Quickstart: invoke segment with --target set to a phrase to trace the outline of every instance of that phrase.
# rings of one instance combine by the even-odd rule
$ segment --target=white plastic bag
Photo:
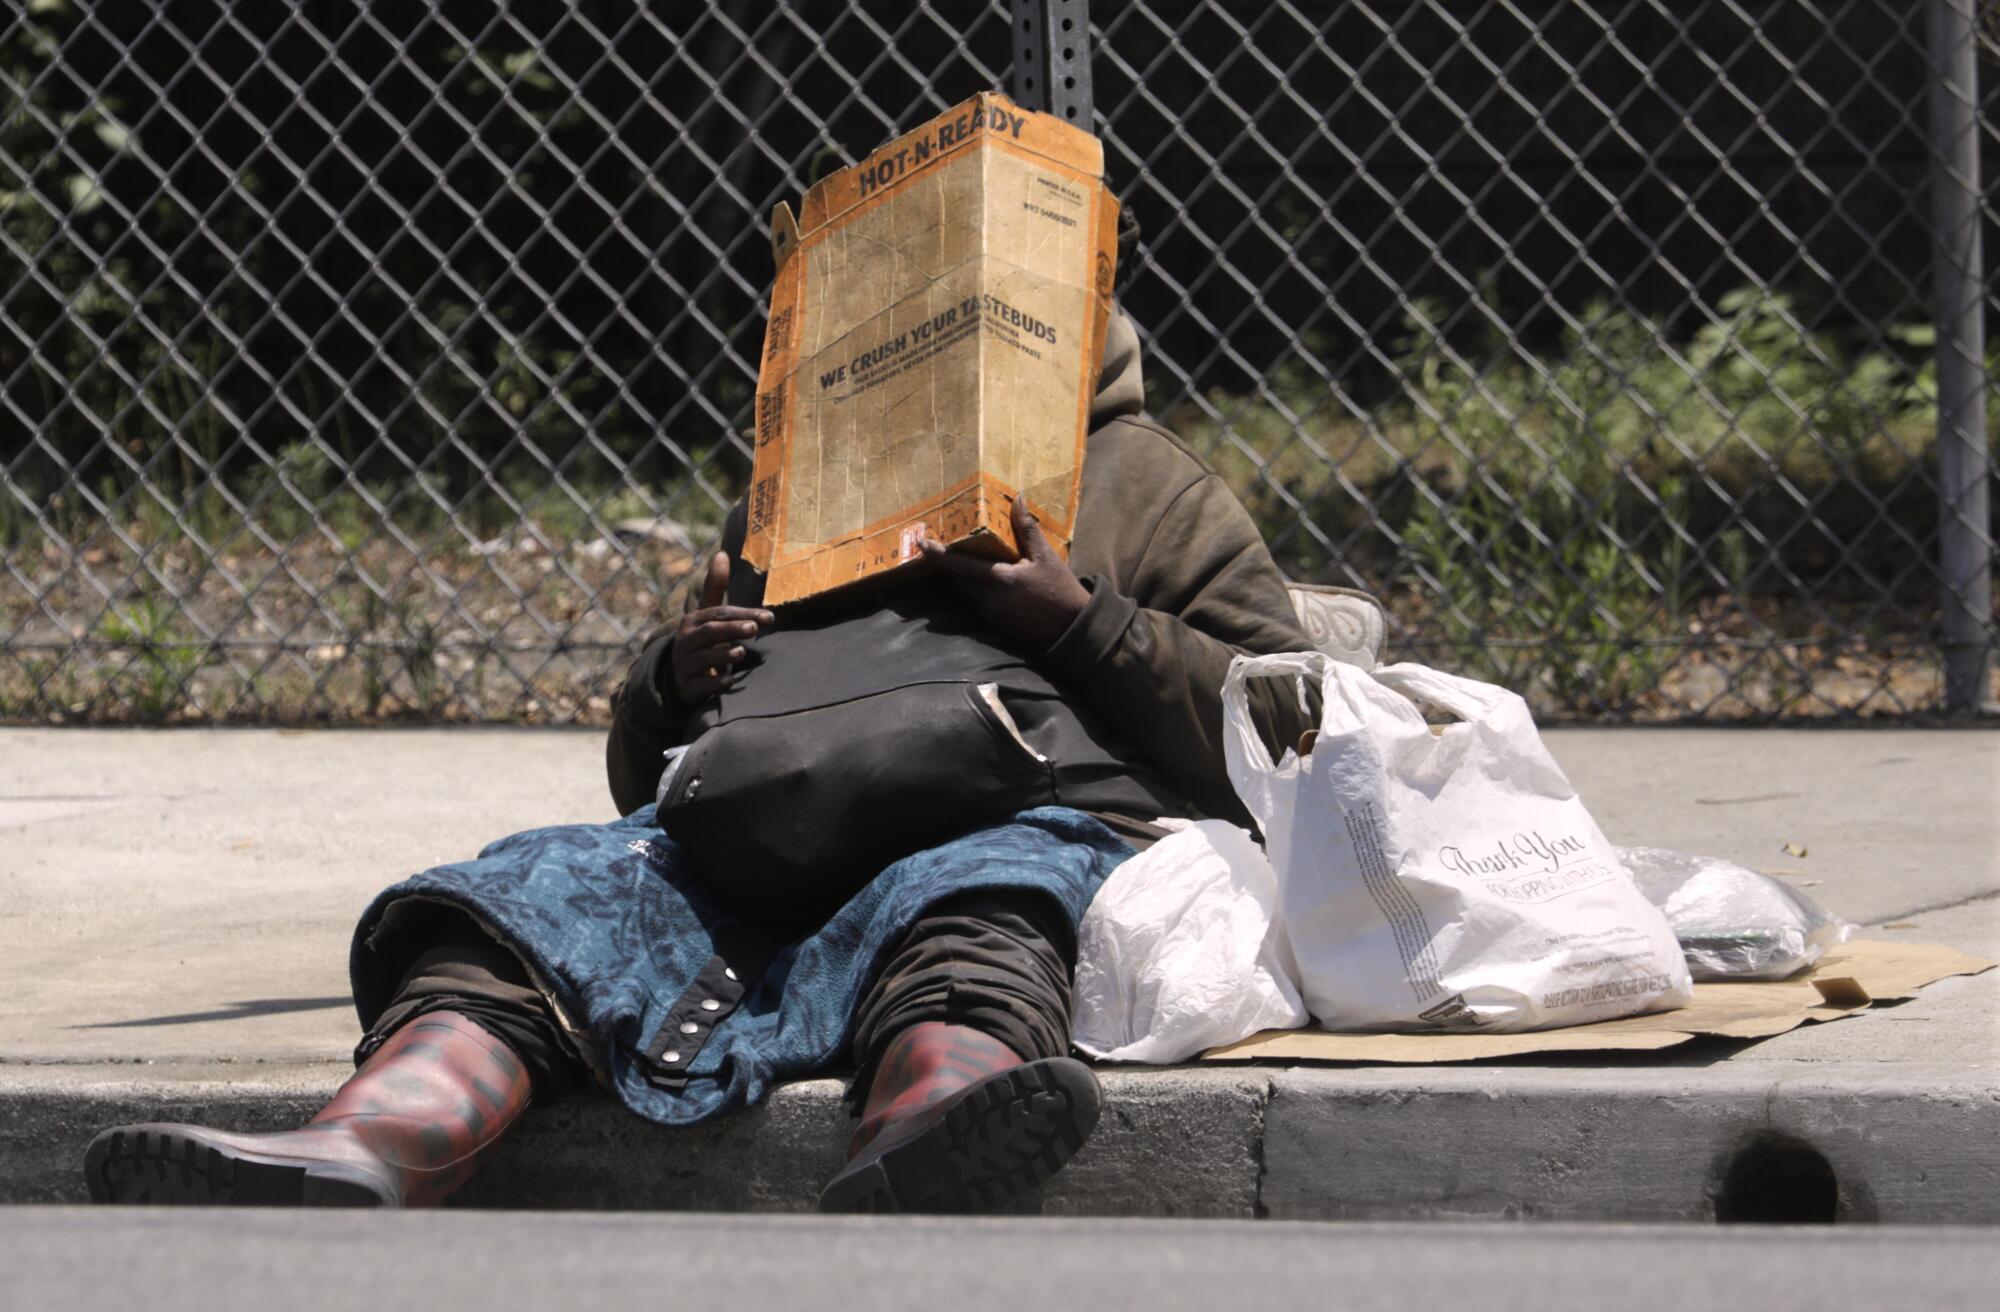
[[[1078,1048],[1103,1059],[1167,1064],[1265,1030],[1303,1025],[1307,1012],[1291,979],[1282,929],[1274,920],[1278,892],[1270,865],[1250,834],[1233,824],[1212,821],[1162,821],[1180,829],[1118,867],[1097,894],[1080,923],[1073,1009],[1073,1038]]]
[[[1511,1032],[1575,1024],[1684,1005],[1692,995],[1689,974],[1664,915],[1643,897],[1538,736],[1524,700],[1502,689],[1407,663],[1363,671],[1312,653],[1235,658],[1224,685],[1226,760],[1233,785],[1265,833],[1304,1001],[1328,1029],[1470,1029]],[[1325,696],[1321,726],[1305,760],[1290,751],[1275,765],[1248,718],[1245,683],[1263,675],[1316,679]],[[1420,700],[1460,719],[1435,735],[1416,704]]]
[[[1855,927],[1828,911],[1809,895],[1765,874],[1724,860],[1669,849],[1619,847],[1617,853],[1643,893],[1665,913],[1695,980],[1785,979],[1811,966],[1831,947],[1847,941]]]

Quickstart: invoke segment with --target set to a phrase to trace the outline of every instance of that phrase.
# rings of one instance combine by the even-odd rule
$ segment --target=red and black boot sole
[[[818,1199],[821,1213],[965,1213],[993,1210],[1022,1196],[1060,1169],[1080,1149],[1101,1115],[1101,1090],[1093,1073],[1082,1062],[1059,1056],[1014,1066],[979,1081],[913,1118],[910,1124],[887,1130],[829,1182]]]

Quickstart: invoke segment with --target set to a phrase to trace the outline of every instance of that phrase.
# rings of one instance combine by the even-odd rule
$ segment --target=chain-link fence
[[[1131,0],[1091,15],[1095,103],[1115,186],[1144,229],[1120,293],[1147,341],[1150,406],[1231,479],[1293,578],[1366,587],[1390,605],[1398,651],[1522,688],[1547,712],[1648,719],[1926,713],[1954,703],[1991,696],[1993,480],[1983,415],[2000,370],[1981,333],[2000,305],[1978,262],[2000,165],[2000,16],[1970,0],[1343,0]],[[745,427],[770,265],[762,218],[821,171],[980,89],[1009,85],[1009,5],[828,0],[435,0],[428,4],[24,1],[0,25],[0,717],[15,719],[592,718],[748,472]]]

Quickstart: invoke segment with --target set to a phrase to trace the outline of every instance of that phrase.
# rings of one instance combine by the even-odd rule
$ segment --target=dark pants
[[[877,1055],[897,1033],[922,1021],[940,1021],[977,1027],[1028,1060],[1064,1055],[1069,1047],[1071,987],[1076,950],[1073,932],[1055,902],[1041,893],[997,890],[960,895],[933,905],[899,944],[857,1010],[852,1052],[860,1072],[849,1094],[856,1106],[865,1098]],[[527,1064],[540,1100],[588,1086],[590,1076],[567,1042],[553,1012],[515,955],[459,913],[441,912],[428,922],[395,998],[356,1049],[362,1060],[396,1029],[430,1010],[452,1010],[465,1015],[509,1045]]]

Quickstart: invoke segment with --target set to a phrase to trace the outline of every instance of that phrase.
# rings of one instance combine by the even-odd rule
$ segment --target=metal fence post
[[[1014,56],[1011,95],[1023,107],[1045,111],[1092,131],[1093,95],[1090,67],[1089,0],[1012,0]]]
[[[1978,140],[1977,57],[1973,0],[1932,0],[1929,6],[1930,110],[1940,513],[1940,578],[1943,594],[1942,638],[1947,711],[1969,711],[1987,702],[1993,661],[1989,487],[1993,468],[1987,438],[1983,263]]]

